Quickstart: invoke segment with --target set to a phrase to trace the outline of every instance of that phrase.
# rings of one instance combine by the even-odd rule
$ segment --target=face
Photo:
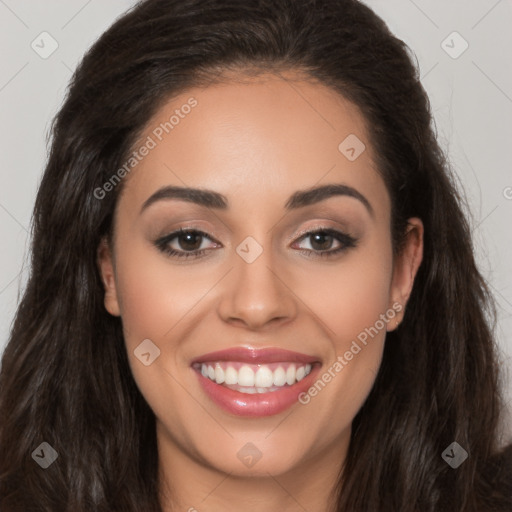
[[[189,90],[162,107],[148,125],[137,146],[137,162],[126,177],[116,211],[113,247],[100,246],[99,261],[105,288],[105,306],[110,313],[122,317],[127,351],[135,382],[157,417],[157,434],[160,452],[235,475],[282,475],[331,453],[341,462],[349,440],[352,421],[371,389],[382,358],[385,336],[401,319],[421,257],[422,222],[414,218],[403,254],[393,258],[390,228],[390,198],[377,169],[364,118],[356,107],[328,87],[294,77],[262,76],[242,83],[232,82]]]

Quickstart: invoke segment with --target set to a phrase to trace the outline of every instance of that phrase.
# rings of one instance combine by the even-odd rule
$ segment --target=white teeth
[[[223,368],[218,364],[216,364],[215,371],[215,380],[217,384],[222,384],[225,380],[225,374]]]
[[[307,364],[303,365],[292,363],[282,363],[278,366],[273,364],[274,371],[267,365],[250,365],[238,363],[231,364],[222,362],[213,362],[209,364],[203,363],[201,366],[201,374],[205,377],[219,384],[223,384],[226,386],[235,386],[238,391],[252,393],[264,393],[275,390],[286,385],[290,386],[303,379],[312,371],[312,364]],[[238,389],[239,385],[244,389]]]
[[[286,382],[288,385],[292,385],[295,383],[296,377],[295,365],[290,365],[287,370],[286,373]]]
[[[238,384],[241,386],[246,386],[251,387],[255,385],[255,375],[253,370],[249,366],[245,365],[240,368],[238,372]]]
[[[276,391],[280,388],[276,387],[267,388],[263,387],[247,387],[235,385],[231,386],[228,386],[229,388],[237,391],[242,393],[253,394],[259,394],[271,392]]]
[[[255,378],[255,386],[264,388],[267,387],[271,387],[273,383],[273,373],[267,366],[263,366],[258,369]]]
[[[286,382],[286,373],[284,369],[280,366],[274,372],[273,380],[273,384],[276,386],[284,386]]]
[[[233,367],[229,366],[228,366],[225,373],[225,383],[228,385],[234,385],[238,384],[238,373]]]

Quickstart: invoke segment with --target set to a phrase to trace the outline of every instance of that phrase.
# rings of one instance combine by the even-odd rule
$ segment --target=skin
[[[105,287],[105,306],[110,314],[122,317],[128,356],[135,381],[156,416],[163,509],[168,510],[227,512],[247,509],[255,512],[312,510],[329,511],[330,495],[348,447],[352,421],[371,389],[381,361],[386,331],[393,330],[405,311],[397,314],[307,405],[296,404],[279,414],[263,418],[239,418],[222,410],[205,395],[190,364],[192,359],[209,352],[236,346],[260,348],[278,347],[316,356],[326,369],[348,350],[359,333],[372,325],[395,304],[406,305],[423,252],[423,227],[420,219],[411,219],[404,252],[393,258],[390,228],[390,197],[376,169],[364,119],[357,108],[331,89],[292,73],[264,76],[188,90],[163,106],[148,124],[141,141],[193,96],[199,103],[128,175],[116,209],[113,248],[103,242],[98,249],[98,263]],[[228,199],[229,209],[221,211],[177,199],[156,201],[141,213],[142,204],[156,191],[167,184],[216,190]],[[180,227],[204,230],[210,238],[199,238],[200,248],[211,249],[201,257],[178,260],[160,251],[152,242]],[[287,212],[283,205],[295,191],[329,183],[346,184],[367,197],[374,215],[354,197],[334,196],[315,204]],[[357,238],[357,245],[326,259],[317,254],[338,248],[341,242],[328,238],[323,246],[299,232],[329,227]],[[162,351],[151,366],[144,366],[134,355],[135,348],[148,337]],[[337,148],[350,133],[365,143],[367,149],[352,163]],[[246,263],[235,250],[248,235],[254,238],[264,251],[253,263]],[[261,451],[262,458],[249,469],[236,454],[249,441]],[[175,238],[171,247],[185,252],[187,240]],[[300,253],[300,249],[309,250],[312,257]]]

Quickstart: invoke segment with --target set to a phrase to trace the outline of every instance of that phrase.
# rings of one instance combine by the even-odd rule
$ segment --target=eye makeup
[[[196,259],[204,257],[206,253],[222,246],[220,243],[203,230],[190,227],[185,228],[181,228],[155,240],[153,243],[160,251],[171,258],[180,259],[187,259],[191,258]],[[298,233],[298,237],[294,243],[296,244],[306,240],[310,240],[311,249],[298,248],[300,254],[310,258],[331,258],[357,246],[358,240],[350,234],[328,227],[318,226]],[[217,246],[213,248],[200,248],[203,244],[204,239],[209,239]],[[325,241],[330,246],[337,242],[338,247],[334,248],[320,249],[314,247],[315,244],[325,245]],[[193,246],[187,249],[186,244]],[[196,248],[198,240],[201,242]],[[176,243],[181,247],[176,248]]]

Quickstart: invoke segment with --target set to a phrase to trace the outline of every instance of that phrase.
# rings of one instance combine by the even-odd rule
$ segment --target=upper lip
[[[194,359],[191,364],[195,364],[207,362],[219,361],[225,361],[242,362],[252,364],[264,364],[278,362],[285,362],[314,363],[319,361],[318,357],[278,348],[267,348],[257,349],[246,347],[235,347],[208,353]]]

